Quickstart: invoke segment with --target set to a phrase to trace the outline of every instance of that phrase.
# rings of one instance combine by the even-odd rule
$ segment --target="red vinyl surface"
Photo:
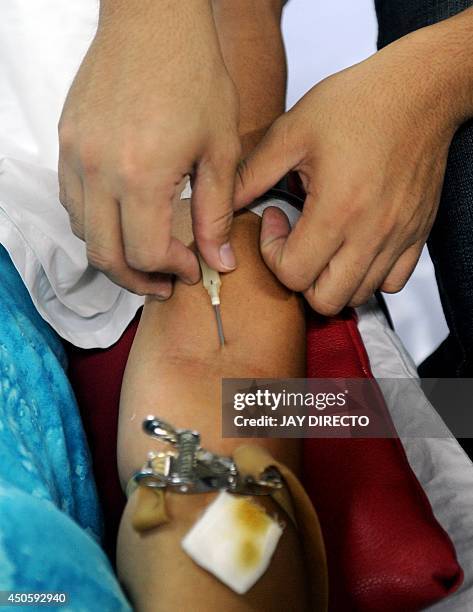
[[[340,612],[402,612],[417,611],[449,595],[459,587],[463,578],[452,543],[433,515],[429,501],[409,465],[401,443],[397,438],[377,439],[348,438],[342,439],[313,439],[304,439],[304,482],[319,516],[326,545],[329,569],[330,610]],[[337,317],[329,319],[309,313],[307,336],[307,376],[314,378],[372,378],[369,360],[359,334],[354,311],[348,310]],[[369,400],[382,402],[378,408],[390,422],[389,414],[380,391]]]

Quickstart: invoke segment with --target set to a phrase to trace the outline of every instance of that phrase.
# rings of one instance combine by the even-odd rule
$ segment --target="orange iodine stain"
[[[248,569],[257,566],[261,558],[261,547],[249,540],[243,540],[239,548],[238,553],[239,558],[238,560],[241,567]]]
[[[265,510],[256,504],[243,498],[239,500],[235,506],[235,517],[237,522],[241,528],[253,533],[255,535],[264,533],[269,526],[271,521],[270,517],[266,514]]]
[[[258,565],[262,556],[261,537],[267,530],[271,522],[270,518],[263,509],[256,504],[245,499],[240,499],[235,506],[235,519],[241,535],[241,541],[237,551],[238,563],[242,568],[249,569]]]

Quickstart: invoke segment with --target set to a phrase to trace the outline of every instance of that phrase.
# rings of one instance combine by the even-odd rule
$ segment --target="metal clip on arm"
[[[284,485],[277,469],[268,469],[256,480],[249,477],[241,478],[234,462],[230,457],[220,456],[204,449],[200,445],[200,434],[194,430],[177,429],[157,417],[149,416],[143,421],[143,429],[150,436],[162,442],[170,444],[172,448],[165,452],[150,452],[146,463],[141,470],[134,475],[135,483],[156,488],[166,488],[178,493],[199,493],[222,490],[247,495],[267,495]]]

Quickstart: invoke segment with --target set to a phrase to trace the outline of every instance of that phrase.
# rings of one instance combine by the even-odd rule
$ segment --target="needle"
[[[214,305],[214,309],[216,317],[217,323],[217,327],[218,331],[219,339],[221,346],[224,346],[225,342],[222,323],[220,308],[220,305]]]
[[[198,256],[202,273],[202,279],[204,287],[207,291],[211,299],[211,303],[214,309],[216,318],[218,335],[221,346],[224,346],[225,342],[220,309],[220,293],[221,281],[219,273],[209,267],[199,253]]]

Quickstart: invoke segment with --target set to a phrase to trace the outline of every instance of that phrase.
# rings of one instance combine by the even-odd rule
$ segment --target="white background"
[[[339,0],[332,2],[317,0],[290,0],[285,9],[284,28],[289,70],[288,106],[292,106],[310,87],[328,75],[360,61],[376,51],[377,26],[372,0]],[[396,329],[418,364],[441,342],[448,332],[441,308],[432,266],[425,249],[423,255],[415,272],[405,289],[397,295],[386,297]]]

